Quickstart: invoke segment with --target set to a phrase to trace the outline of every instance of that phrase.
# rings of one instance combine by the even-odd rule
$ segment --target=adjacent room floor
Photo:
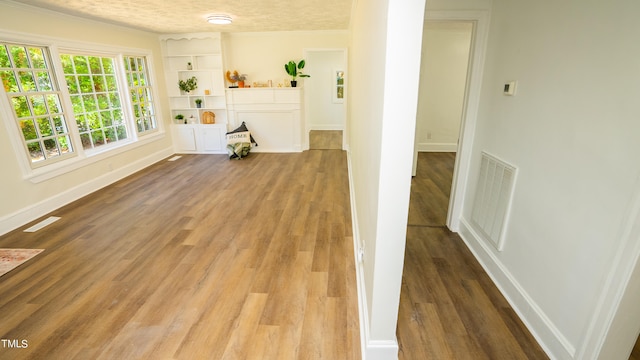
[[[403,276],[397,334],[400,347],[399,360],[450,359],[547,359],[547,357],[457,234],[451,232],[445,227],[455,153],[419,153],[418,171],[412,182],[405,261]]]

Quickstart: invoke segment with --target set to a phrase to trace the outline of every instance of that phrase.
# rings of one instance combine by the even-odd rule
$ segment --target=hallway
[[[400,350],[399,360],[430,359],[547,359],[546,355],[475,259],[458,235],[449,231],[445,224],[455,157],[455,153],[429,153],[423,152],[419,154],[417,176],[412,179],[412,184],[405,257],[397,333]]]

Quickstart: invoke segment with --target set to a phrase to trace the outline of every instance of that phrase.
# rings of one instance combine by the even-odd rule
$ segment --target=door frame
[[[344,88],[343,117],[342,126],[342,149],[346,150],[348,149],[347,138],[347,112],[348,90],[348,52],[347,48],[305,48],[303,51],[303,59],[309,59],[310,54],[314,53],[329,52],[341,52],[342,54],[343,70],[345,71]],[[309,137],[310,125],[306,114],[309,114],[309,104],[311,100],[307,91],[304,91],[304,105],[303,109],[304,111],[303,142],[302,140],[303,150],[309,150]]]
[[[484,65],[489,26],[489,11],[425,11],[425,21],[468,21],[473,23],[469,63],[467,70],[467,76],[458,144],[450,196],[446,225],[452,232],[458,232],[466,192],[466,188],[471,160],[473,139],[473,135],[475,131],[482,83],[482,76]],[[414,162],[417,158],[417,150],[414,155]]]

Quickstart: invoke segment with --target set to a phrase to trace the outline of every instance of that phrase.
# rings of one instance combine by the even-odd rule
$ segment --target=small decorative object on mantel
[[[264,88],[271,87],[270,83],[271,81],[267,82],[254,82],[252,83],[252,87],[257,88]]]
[[[245,82],[247,75],[245,74],[239,74],[237,70],[234,70],[232,74],[231,71],[227,71],[226,74],[226,78],[228,82],[232,84],[229,88],[244,88]],[[235,84],[237,81],[238,85],[236,86]]]
[[[186,80],[179,80],[178,84],[181,91],[182,91],[187,94],[189,94],[189,93],[197,88],[197,78],[194,76]]]
[[[205,124],[215,124],[215,113],[214,113],[210,111],[204,111],[202,114],[202,123]]]
[[[197,98],[196,100],[195,98],[195,103],[197,108],[201,108],[202,106],[202,102],[203,100],[199,98]]]
[[[186,121],[184,119],[184,115],[180,114],[175,115],[176,123],[180,124],[182,123],[186,123]]]
[[[297,82],[296,77],[309,77],[311,75],[303,74],[301,70],[305,67],[305,60],[303,59],[297,63],[292,60],[283,66],[288,75],[292,77],[291,83],[291,87],[297,87]]]

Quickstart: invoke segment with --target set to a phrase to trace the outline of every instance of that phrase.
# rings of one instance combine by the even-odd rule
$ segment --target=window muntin
[[[95,149],[110,144],[130,139],[125,121],[121,103],[115,67],[116,61],[114,57],[91,56],[75,54],[61,54],[60,58],[72,105],[82,145],[85,150]]]
[[[12,106],[25,148],[32,166],[39,166],[75,153],[66,120],[68,117],[63,108],[60,92],[51,66],[49,50],[45,47],[6,43],[0,43],[0,76],[6,93]]]
[[[51,43],[50,39],[27,38],[5,34],[0,40],[0,79],[8,100],[0,99],[1,112],[6,114],[0,121],[7,121],[12,144],[26,177],[39,179],[49,173],[59,174],[78,165],[69,158],[84,159],[112,151],[124,152],[130,145],[142,140],[141,145],[154,140],[160,134],[162,127],[158,120],[158,113],[149,55],[123,50],[131,54],[126,56],[116,48],[107,49],[103,46],[68,42]],[[87,92],[88,87],[76,77],[70,87],[67,83],[60,53],[75,56],[87,56],[86,72],[66,74],[70,76],[91,76],[91,92]],[[122,62],[126,58],[135,58],[136,63],[143,62],[133,69],[142,86],[136,94],[141,116],[139,121],[134,117],[136,113],[128,83],[126,65]],[[113,66],[105,70],[102,63],[104,73],[93,74],[89,60],[91,56],[99,58],[108,58]],[[22,47],[24,55],[16,55],[15,62],[8,46]],[[116,126],[110,125],[111,117],[107,118],[106,125],[103,116],[108,109]],[[76,122],[75,109],[82,110],[80,123]],[[70,93],[84,96],[72,103]],[[85,111],[87,106],[96,110],[99,117]],[[84,135],[79,135],[82,129],[79,125],[87,127]],[[107,144],[94,146],[94,138],[97,144],[103,140]],[[103,128],[102,136],[96,131],[98,126]],[[80,146],[81,140],[85,140],[87,146]],[[110,105],[104,109],[105,98]],[[137,132],[138,124],[144,132]],[[98,83],[98,89],[93,88],[94,83]],[[106,86],[107,91],[97,91]],[[101,80],[93,75],[101,75]],[[45,114],[51,115],[44,120]],[[120,103],[115,107],[111,103]],[[33,95],[44,95],[38,98]],[[24,114],[21,118],[18,113]]]
[[[135,119],[134,120],[138,134],[146,133],[157,130],[157,124],[152,91],[146,58],[141,56],[124,56],[124,63],[127,81],[129,88],[132,108]]]

